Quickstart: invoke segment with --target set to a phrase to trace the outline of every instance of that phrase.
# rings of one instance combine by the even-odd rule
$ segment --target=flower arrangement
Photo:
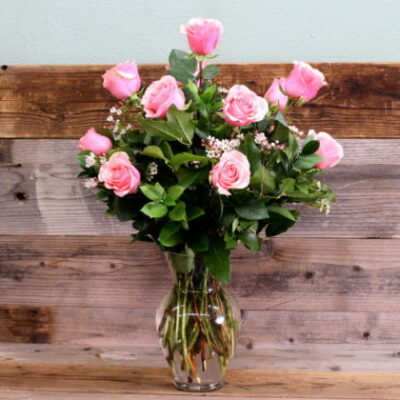
[[[228,315],[223,324],[208,325],[202,321],[181,320],[179,314],[171,317],[162,316],[159,328],[168,359],[172,363],[175,351],[181,356],[182,366],[192,380],[199,379],[194,360],[200,352],[203,368],[207,357],[203,354],[205,345],[209,347],[209,359],[213,352],[218,354],[221,368],[225,367],[231,356],[237,332],[237,323],[230,316],[230,307],[223,292],[218,289],[218,282],[229,282],[231,273],[230,253],[240,242],[253,252],[260,251],[262,236],[271,237],[284,232],[295,224],[304,206],[311,206],[327,213],[334,196],[328,186],[321,183],[316,177],[323,169],[335,166],[343,156],[342,146],[327,133],[311,131],[302,141],[303,133],[286,121],[284,112],[291,107],[298,107],[314,98],[326,82],[323,74],[306,63],[296,61],[288,77],[275,79],[263,97],[239,83],[226,90],[213,82],[219,71],[217,65],[210,63],[223,31],[222,23],[213,19],[193,18],[182,28],[192,53],[172,49],[165,74],[146,88],[141,87],[140,69],[133,61],[118,64],[103,75],[103,86],[120,101],[110,109],[107,126],[100,129],[90,128],[79,141],[81,173],[87,187],[97,187],[97,198],[108,206],[107,215],[116,215],[121,221],[133,220],[133,241],[152,241],[164,252],[168,252],[170,262],[176,273],[176,289],[170,297],[166,309],[178,304],[183,310],[194,312],[211,304]],[[205,286],[211,281],[215,286],[214,297],[209,298]],[[186,288],[185,299],[178,299],[182,288]],[[199,290],[188,295],[189,288]]]

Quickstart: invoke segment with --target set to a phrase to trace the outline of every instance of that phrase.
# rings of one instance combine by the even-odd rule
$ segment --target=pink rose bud
[[[274,79],[271,85],[267,91],[264,96],[270,104],[272,104],[278,106],[279,110],[283,111],[285,108],[287,104],[288,100],[288,96],[283,93],[281,89],[282,87],[285,91],[285,86],[286,80],[285,78],[281,78],[279,79]]]
[[[181,32],[186,35],[191,49],[193,52],[201,55],[208,55],[214,52],[223,33],[223,27],[221,21],[214,19],[208,19],[200,17],[195,18],[191,18],[187,25],[181,25]]]
[[[159,80],[154,82],[149,85],[144,94],[142,99],[142,103],[146,118],[165,118],[170,107],[173,103],[180,111],[184,108],[185,102],[185,96],[182,90],[178,86],[176,79],[170,75],[166,75]]]
[[[243,126],[263,120],[268,111],[268,103],[264,98],[259,96],[244,85],[234,85],[229,90],[227,96],[224,101],[223,112],[226,122],[232,125],[239,126]]]
[[[140,88],[141,82],[136,63],[132,62],[126,62],[118,64],[104,73],[103,78],[103,87],[108,90],[112,95],[120,100],[123,100],[128,97],[137,92]]]
[[[299,62],[295,61],[293,68],[286,80],[285,88],[289,96],[295,98],[301,98],[305,101],[308,101],[314,98],[317,94],[320,88],[327,85],[324,75],[318,70],[311,67],[310,65],[303,62]]]
[[[106,136],[100,134],[96,132],[94,128],[90,128],[86,133],[86,134],[79,139],[78,146],[81,151],[85,150],[89,150],[98,155],[102,155],[108,152],[113,146],[112,141]]]
[[[99,172],[98,178],[100,182],[104,182],[105,187],[114,191],[117,196],[122,197],[128,194],[134,193],[137,191],[141,181],[140,173],[132,164],[127,153],[122,151],[112,154],[112,155],[107,162],[102,165]]]
[[[233,150],[224,153],[218,163],[213,168],[210,174],[210,181],[220,194],[226,195],[230,195],[229,189],[242,189],[248,187],[250,180],[250,165],[246,156],[238,150]]]
[[[324,160],[314,165],[318,168],[322,169],[336,166],[343,157],[344,153],[342,145],[339,143],[326,132],[321,132],[317,134],[314,130],[309,131],[309,135],[313,136],[314,140],[318,140],[320,142],[320,146],[316,152],[316,154],[320,155]]]

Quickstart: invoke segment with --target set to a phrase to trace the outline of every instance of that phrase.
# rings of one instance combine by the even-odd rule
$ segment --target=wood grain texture
[[[292,343],[290,347],[253,348],[240,346],[236,349],[235,356],[231,364],[234,369],[288,370],[329,371],[375,371],[400,372],[400,354],[396,345],[390,344],[375,346],[366,346],[362,351],[348,344],[334,345],[303,345]],[[134,346],[125,344],[121,346],[96,346],[61,344],[46,344],[0,343],[0,362],[23,364],[28,363],[47,365],[58,364],[65,365],[97,365],[134,367],[146,366],[165,367],[166,363],[159,346]]]
[[[107,110],[114,101],[111,97],[101,86],[101,75],[110,65],[79,65],[77,66],[10,66],[5,70],[0,70],[0,137],[41,137],[54,138],[79,137],[88,127],[101,124],[106,118]],[[357,64],[325,63],[313,65],[323,71],[329,83],[328,87],[322,90],[319,97],[301,109],[292,113],[293,119],[302,121],[302,127],[332,132],[336,137],[399,137],[400,125],[400,64]],[[236,83],[245,84],[260,94],[264,94],[273,78],[284,76],[292,69],[291,64],[222,64],[219,83],[226,87]],[[140,65],[140,73],[144,86],[160,77],[165,71],[164,65]]]
[[[238,300],[241,308],[247,310],[324,311],[359,312],[400,312],[400,270],[398,266],[400,243],[397,239],[384,240],[362,239],[299,239],[282,237],[264,242],[262,251],[255,255],[240,247],[233,255],[233,275],[231,290]],[[43,236],[1,236],[0,241],[0,304],[6,305],[87,307],[144,308],[154,309],[171,286],[170,275],[162,256],[152,243],[140,243],[130,246],[128,237]]]
[[[76,161],[76,140],[2,140],[0,144],[0,180],[3,184],[0,188],[0,234],[31,235],[39,234],[46,235],[128,235],[132,233],[130,222],[120,223],[117,219],[104,216],[104,206],[93,199],[93,192],[84,188],[76,177],[79,170]],[[382,140],[342,139],[346,156],[340,165],[321,175],[321,179],[331,184],[337,195],[338,202],[332,205],[332,213],[327,217],[312,209],[304,210],[301,220],[286,236],[299,237],[400,238],[400,209],[398,200],[400,196],[400,139],[392,140]],[[365,154],[372,155],[367,161]]]
[[[245,349],[268,349],[286,351],[307,350],[315,352],[324,349],[333,353],[342,350],[361,352],[365,350],[379,349],[383,346],[388,346],[393,352],[400,344],[398,329],[400,318],[397,313],[369,312],[285,311],[278,310],[256,311],[248,310],[243,312],[243,325],[240,336],[239,345]],[[84,307],[12,306],[1,305],[0,310],[0,342],[7,342],[43,344],[74,344],[102,348],[107,347],[158,346],[158,338],[156,334],[154,318],[155,310],[138,308]]]
[[[208,394],[217,398],[239,398],[246,397],[273,398],[282,397],[286,398],[329,399],[381,399],[392,400],[399,398],[400,388],[400,374],[392,372],[321,372],[299,371],[266,371],[254,370],[229,370],[225,379],[225,385],[221,390]],[[171,385],[171,377],[168,369],[153,367],[132,367],[59,365],[21,364],[0,363],[0,390],[32,390],[36,392],[49,391],[77,393],[122,394],[134,394],[151,395],[176,396],[180,393]],[[189,395],[181,393],[182,397]]]

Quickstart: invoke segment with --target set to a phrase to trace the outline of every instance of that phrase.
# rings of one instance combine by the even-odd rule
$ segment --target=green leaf
[[[270,193],[274,191],[276,185],[275,180],[274,174],[270,170],[263,166],[261,166],[253,175],[251,178],[251,186],[260,192],[260,193],[265,194]]]
[[[210,241],[210,247],[208,251],[204,253],[204,257],[205,263],[209,270],[211,276],[221,282],[226,283],[230,281],[230,250],[225,248],[225,242],[221,239],[217,238]]]
[[[188,187],[197,182],[200,182],[208,178],[209,172],[208,168],[196,169],[181,167],[176,174],[178,178],[178,184],[186,189]]]
[[[287,178],[283,179],[279,186],[279,188],[282,193],[285,193],[293,191],[295,186],[296,181],[292,178]]]
[[[285,143],[288,141],[290,133],[290,129],[284,124],[279,121],[277,124],[277,126],[271,138],[272,141],[276,141],[277,140],[281,143]]]
[[[185,189],[183,186],[177,185],[176,185],[169,187],[167,190],[167,196],[169,199],[176,200],[182,195]]]
[[[278,214],[287,219],[294,221],[298,220],[297,219],[296,215],[294,214],[289,210],[283,207],[277,206],[269,206],[267,207],[269,212],[272,213]]]
[[[170,145],[167,141],[162,141],[159,146],[165,156],[168,160],[172,158],[174,154],[173,153],[172,149]]]
[[[295,136],[291,134],[289,134],[288,137],[288,145],[285,150],[284,150],[290,160],[292,160],[296,158],[298,154],[298,148],[299,148],[297,140]]]
[[[194,123],[192,114],[184,111],[178,110],[175,105],[171,105],[167,114],[167,121],[144,118],[140,118],[140,122],[142,126],[149,135],[162,139],[170,141],[178,141],[186,145],[190,145],[194,134],[195,125]]]
[[[261,248],[261,241],[260,239],[255,232],[248,230],[249,231],[240,232],[238,236],[244,245],[254,253],[258,252]]]
[[[246,135],[242,143],[239,148],[239,149],[242,153],[246,155],[249,161],[251,169],[251,173],[254,174],[261,166],[261,151],[254,142],[252,136],[250,135]]]
[[[196,252],[204,252],[208,250],[209,250],[209,238],[206,232],[199,232],[197,235],[190,239],[189,244],[190,242],[190,247]]]
[[[269,215],[267,207],[263,203],[258,201],[254,199],[248,201],[235,207],[236,213],[241,217],[248,220],[258,220],[268,218]]]
[[[217,85],[215,84],[213,84],[206,88],[206,89],[200,96],[204,103],[210,103],[213,98],[217,90]]]
[[[268,222],[266,229],[266,236],[269,237],[278,235],[285,232],[286,231],[295,224],[296,221],[298,217],[298,213],[294,211],[293,210],[294,217],[295,215],[296,220],[294,220],[288,219],[279,214],[274,214],[276,213],[271,214],[271,216]]]
[[[178,167],[183,164],[185,164],[192,161],[196,161],[205,163],[210,162],[209,158],[205,156],[196,155],[191,153],[185,152],[184,152],[176,154],[170,161],[170,163],[174,168]]]
[[[143,155],[159,159],[166,160],[166,159],[162,150],[157,146],[152,145],[145,147],[142,152],[142,156]]]
[[[170,53],[169,58],[169,64],[170,70],[178,72],[182,74],[186,74],[188,77],[192,77],[196,69],[197,65],[197,60],[194,58],[189,58],[189,53],[177,49],[173,49]],[[182,81],[182,83],[186,83],[186,81]]]
[[[187,220],[190,221],[195,219],[205,214],[204,210],[202,208],[188,204],[187,207]]]
[[[160,218],[164,217],[167,213],[168,212],[168,208],[164,205],[159,203],[155,203],[151,202],[146,204],[142,207],[140,211],[146,215],[151,218]]]
[[[315,153],[318,149],[320,145],[320,142],[317,140],[310,140],[303,146],[302,153],[304,155],[309,155]]]
[[[161,231],[159,235],[158,240],[160,244],[166,247],[172,247],[182,242],[184,238],[183,232],[181,228],[181,224],[177,222],[170,222],[165,224]]]
[[[193,270],[195,263],[195,254],[193,250],[189,248],[184,251],[185,252],[175,253],[169,253],[170,261],[173,268],[179,272],[183,273],[187,273]]]
[[[220,68],[213,64],[212,65],[208,65],[203,69],[202,74],[203,78],[206,79],[212,79],[216,77],[220,71]]]
[[[181,201],[169,212],[169,218],[174,221],[182,221],[186,220],[186,207],[185,203]]]
[[[106,198],[108,198],[109,194],[110,194],[108,190],[104,189],[102,189],[96,194],[95,199],[98,200],[102,200]]]
[[[165,191],[163,187],[157,182],[157,183],[153,185],[151,184],[144,184],[140,186],[140,189],[145,196],[149,199],[155,201],[161,201],[165,196]]]
[[[301,155],[296,161],[294,165],[294,167],[301,170],[305,170],[309,169],[313,167],[318,163],[322,161],[323,159],[322,157],[316,154],[311,154],[307,155]]]

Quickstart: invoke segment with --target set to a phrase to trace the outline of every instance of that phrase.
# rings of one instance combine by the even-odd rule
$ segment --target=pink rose
[[[229,189],[242,189],[248,186],[250,181],[250,165],[246,156],[238,150],[232,150],[223,154],[220,160],[213,168],[210,174],[210,181],[220,194],[226,195],[230,195]]]
[[[295,98],[303,98],[304,101],[308,101],[315,97],[321,87],[327,85],[324,75],[318,70],[311,67],[310,65],[303,62],[299,62],[295,61],[293,69],[289,75],[286,80],[285,88],[289,96]]]
[[[213,54],[223,33],[223,27],[221,21],[214,19],[208,19],[200,17],[195,18],[191,18],[187,25],[181,25],[181,33],[186,34],[191,50],[195,53],[205,55]]]
[[[309,131],[309,135],[313,136],[314,140],[318,140],[320,142],[320,146],[316,152],[316,154],[320,155],[324,160],[314,165],[318,168],[322,169],[336,166],[343,157],[344,155],[343,148],[341,144],[340,144],[326,132],[321,132],[317,134],[314,130]]]
[[[134,193],[138,190],[141,180],[139,171],[132,164],[127,153],[122,151],[112,154],[112,155],[107,162],[102,165],[99,172],[98,178],[100,182],[104,182],[106,188],[113,190],[116,195],[120,197],[123,197],[128,194]]]
[[[80,150],[89,150],[93,152],[97,155],[102,155],[108,152],[113,146],[112,141],[106,136],[100,134],[96,132],[94,128],[90,128],[86,133],[86,134],[79,139],[78,146]]]
[[[281,89],[281,86],[285,91],[285,86],[286,80],[285,78],[281,78],[279,79],[274,79],[271,85],[267,91],[264,96],[270,104],[273,104],[278,106],[279,110],[283,111],[285,108],[287,104],[288,100],[288,96],[283,93]]]
[[[139,90],[141,85],[141,81],[136,63],[132,62],[126,62],[118,64],[104,73],[103,77],[103,87],[108,90],[115,97],[122,100],[130,96],[135,93]]]
[[[244,85],[235,85],[230,88],[224,101],[223,112],[226,122],[232,125],[239,126],[243,126],[263,120],[268,111],[268,103],[264,98],[259,96]]]
[[[145,117],[150,118],[165,118],[170,107],[173,103],[180,111],[184,108],[185,102],[185,97],[183,91],[178,86],[176,79],[170,75],[166,75],[159,80],[154,82],[149,85],[145,92],[141,102],[145,111]]]

